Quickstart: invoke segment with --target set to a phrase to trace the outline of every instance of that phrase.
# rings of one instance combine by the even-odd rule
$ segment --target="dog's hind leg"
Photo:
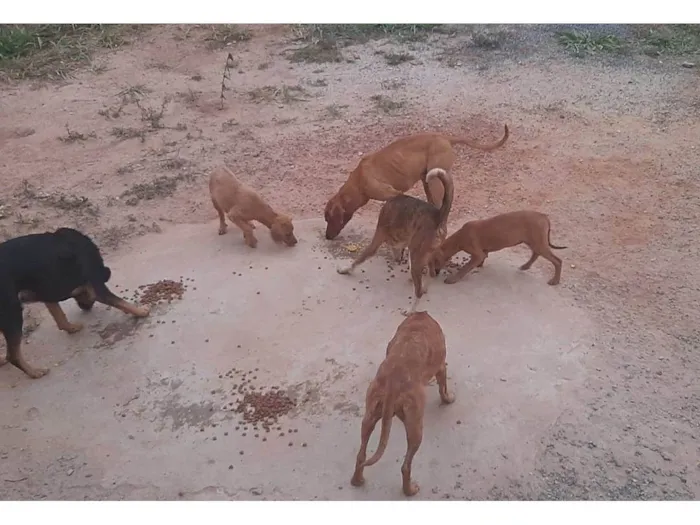
[[[437,372],[436,377],[439,389],[439,393],[441,400],[442,404],[450,404],[455,401],[455,397],[454,393],[450,394],[447,389],[447,373],[446,366],[443,362],[442,368]]]
[[[419,407],[412,407],[408,413],[404,413],[402,420],[406,429],[407,445],[407,452],[403,463],[401,467],[403,492],[407,496],[414,496],[420,491],[419,486],[411,480],[411,475],[412,461],[422,442],[423,424],[423,416],[422,418],[423,406]]]
[[[21,309],[20,311],[20,321],[19,330],[8,333],[4,333],[7,346],[7,361],[9,362],[22,371],[31,378],[36,379],[46,375],[50,369],[35,368],[28,364],[24,358],[21,351],[22,340],[21,317]]]
[[[83,329],[83,325],[80,323],[73,323],[69,322],[59,303],[45,303],[45,305],[49,311],[59,329],[70,334],[76,333]]]
[[[381,405],[377,405],[372,411],[368,409],[362,421],[361,434],[361,446],[357,456],[355,470],[351,480],[351,485],[358,487],[363,485],[365,481],[363,476],[364,464],[366,457],[368,443],[372,433],[377,423],[382,418]]]
[[[225,213],[214,199],[212,199],[212,203],[214,207],[218,214],[220,223],[218,233],[220,235],[224,235],[227,231],[227,227]]]
[[[350,265],[346,267],[338,268],[337,273],[345,275],[350,274],[358,266],[371,257],[375,255],[386,239],[380,229],[377,229],[371,242]]]
[[[539,258],[539,254],[532,250],[532,254],[530,258],[526,263],[519,267],[519,269],[524,271],[529,270],[534,262]]]
[[[559,284],[561,275],[562,265],[562,260],[551,252],[552,251],[547,248],[543,249],[540,255],[551,262],[554,266],[555,270],[555,274],[548,282],[549,285],[555,285]]]

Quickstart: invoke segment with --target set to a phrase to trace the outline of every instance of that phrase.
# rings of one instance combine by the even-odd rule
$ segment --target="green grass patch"
[[[75,69],[91,64],[94,52],[101,49],[115,49],[130,43],[137,32],[148,26],[87,24],[37,24],[33,25],[0,25],[0,78],[11,79],[40,79],[51,80],[68,78]]]
[[[557,34],[558,42],[566,49],[576,56],[583,56],[591,54],[608,53],[621,53],[627,49],[627,43],[614,35],[594,35],[586,31],[565,31]]]

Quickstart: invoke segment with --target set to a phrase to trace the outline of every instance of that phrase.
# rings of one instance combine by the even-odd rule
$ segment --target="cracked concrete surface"
[[[154,308],[150,317],[140,321],[101,306],[86,314],[70,302],[63,305],[69,317],[87,323],[83,332],[70,336],[58,331],[40,305],[34,306],[42,321],[23,347],[31,363],[53,368],[47,377],[33,381],[9,365],[1,369],[0,490],[3,499],[401,499],[399,469],[405,449],[403,426],[394,424],[388,449],[379,463],[366,469],[366,486],[357,490],[349,484],[357,451],[365,391],[413,293],[406,273],[378,255],[348,277],[336,274],[344,241],[369,237],[374,223],[353,220],[338,243],[322,240],[323,220],[296,221],[300,244],[293,248],[274,246],[262,225],[256,231],[260,241],[257,250],[246,248],[236,227],[220,238],[215,224],[177,226],[137,240],[127,252],[109,258],[115,289],[119,292],[162,279],[193,278],[182,300]],[[577,409],[576,393],[585,377],[582,361],[593,327],[587,315],[554,287],[547,286],[551,265],[537,263],[529,273],[516,270],[528,256],[525,249],[514,249],[492,254],[484,267],[455,286],[434,280],[421,306],[439,321],[447,337],[449,386],[458,395],[455,404],[440,408],[436,385],[429,388],[423,443],[414,462],[414,477],[421,487],[418,499],[486,498],[493,486],[532,476],[544,437],[563,412]],[[285,435],[271,434],[266,442],[243,430],[229,406],[234,379],[225,375],[231,368],[257,370],[254,385],[285,388],[298,402],[293,414],[279,419]],[[373,450],[380,432],[377,427],[369,449]]]

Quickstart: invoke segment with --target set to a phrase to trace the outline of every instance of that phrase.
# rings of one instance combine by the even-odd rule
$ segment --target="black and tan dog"
[[[417,312],[408,316],[398,327],[387,347],[386,355],[366,393],[366,406],[361,428],[361,445],[357,456],[355,470],[351,480],[353,486],[364,485],[364,468],[378,462],[387,447],[393,416],[398,416],[405,426],[407,441],[407,452],[401,469],[404,495],[413,497],[420,489],[411,479],[412,460],[422,442],[425,401],[425,388],[432,378],[436,378],[442,404],[449,404],[455,401],[455,394],[447,392],[446,343],[444,334],[438,322],[426,312]],[[381,433],[377,450],[371,458],[366,458],[368,442],[376,425],[381,420]]]
[[[411,310],[403,313],[415,312],[420,298],[427,292],[427,287],[423,282],[422,276],[424,268],[428,265],[431,278],[437,275],[432,264],[432,252],[439,244],[446,226],[453,199],[454,189],[451,176],[443,169],[435,168],[426,175],[427,183],[434,178],[439,178],[445,189],[442,205],[439,209],[430,203],[411,196],[401,195],[389,199],[382,205],[373,239],[350,266],[338,269],[339,274],[349,274],[359,265],[374,255],[384,243],[389,244],[397,262],[401,259],[404,248],[408,246],[411,281],[413,281],[415,296]]]
[[[90,310],[96,301],[113,307],[138,317],[146,317],[150,309],[131,304],[110,291],[106,285],[111,276],[111,270],[105,266],[99,249],[90,238],[78,231],[70,228],[61,228],[53,232],[27,235],[8,240],[0,244],[0,329],[7,343],[7,360],[0,358],[0,366],[8,361],[32,378],[39,378],[47,373],[49,369],[34,368],[24,360],[21,351],[23,320],[21,303],[43,302],[46,306],[60,330],[70,333],[78,332],[83,328],[82,324],[69,322],[59,303],[72,297],[82,310]]]

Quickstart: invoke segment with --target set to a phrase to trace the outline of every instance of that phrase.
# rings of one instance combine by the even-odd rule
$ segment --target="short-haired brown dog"
[[[417,494],[420,488],[411,479],[412,460],[421,444],[423,431],[423,417],[425,405],[425,387],[435,376],[442,404],[454,403],[455,395],[447,392],[446,346],[444,334],[438,322],[426,312],[415,312],[407,317],[398,327],[387,347],[386,355],[366,393],[366,406],[361,428],[361,445],[357,456],[355,471],[350,483],[354,486],[364,485],[363,469],[377,462],[383,454],[387,445],[393,417],[397,415],[404,425],[407,438],[407,452],[401,468],[404,495],[411,496]],[[367,448],[370,437],[380,418],[382,422],[379,444],[375,453],[370,459],[366,459]]]
[[[556,286],[560,281],[562,260],[554,254],[551,249],[566,249],[566,246],[558,246],[550,244],[550,221],[546,214],[530,210],[522,210],[497,215],[487,219],[470,221],[466,223],[458,230],[448,237],[432,254],[432,262],[437,272],[460,250],[470,254],[470,260],[454,274],[445,279],[445,283],[454,284],[476,267],[481,267],[489,253],[524,243],[533,251],[530,259],[519,268],[527,271],[540,255],[554,264],[555,274],[547,283]]]
[[[506,124],[504,136],[498,142],[488,145],[479,145],[468,139],[436,133],[425,133],[412,135],[398,139],[385,147],[363,157],[342,186],[327,202],[324,214],[327,225],[325,235],[328,240],[334,239],[352,218],[353,214],[371,200],[386,201],[411,189],[418,181],[422,179],[425,193],[429,201],[439,207],[443,200],[443,189],[434,183],[429,189],[425,175],[436,167],[446,171],[450,170],[456,158],[452,146],[460,144],[484,151],[490,151],[501,147],[509,138],[509,130]]]
[[[277,213],[252,189],[237,179],[227,167],[222,166],[215,169],[210,176],[209,187],[212,203],[218,213],[220,222],[219,235],[224,235],[227,231],[226,217],[243,231],[245,243],[252,248],[257,247],[257,240],[253,232],[255,228],[251,221],[255,220],[269,228],[271,236],[274,242],[291,246],[297,245],[297,239],[294,234],[294,229],[291,218],[285,215]]]
[[[410,271],[414,287],[415,298],[410,312],[415,312],[420,299],[427,290],[422,278],[424,268],[432,264],[431,257],[432,251],[439,245],[440,239],[439,231],[446,231],[446,225],[452,203],[454,190],[451,176],[444,169],[436,168],[427,173],[426,182],[439,177],[445,189],[445,193],[442,205],[439,209],[433,205],[417,198],[401,194],[386,201],[380,211],[375,232],[372,241],[348,267],[338,269],[339,274],[349,274],[359,265],[374,255],[385,242],[390,245],[395,257],[399,259],[404,247],[408,246]],[[433,278],[437,273],[430,267],[430,273]]]

